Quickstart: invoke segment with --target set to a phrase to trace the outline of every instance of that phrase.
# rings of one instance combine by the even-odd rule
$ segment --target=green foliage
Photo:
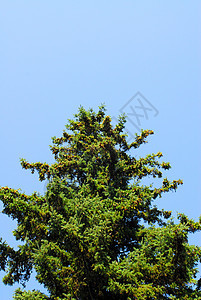
[[[3,213],[16,220],[18,225],[14,233],[15,239],[24,243],[15,250],[6,243],[1,240],[0,245],[0,269],[7,272],[3,280],[5,284],[24,283],[29,279],[32,269],[36,270],[37,280],[47,288],[50,298],[36,291],[28,292],[18,289],[15,294],[14,299],[51,299],[55,300],[74,299],[111,299],[148,299],[201,299],[200,281],[196,282],[197,264],[201,258],[201,248],[188,244],[188,234],[200,230],[200,223],[189,219],[184,215],[179,215],[177,225],[173,222],[170,211],[159,210],[154,204],[154,200],[166,192],[175,191],[182,181],[176,180],[170,182],[167,178],[163,178],[163,170],[170,170],[170,164],[165,162],[159,162],[162,156],[161,152],[137,159],[133,154],[136,148],[147,142],[146,138],[154,132],[149,130],[143,130],[131,144],[127,143],[124,131],[125,117],[121,116],[118,123],[114,128],[111,124],[111,118],[105,114],[105,109],[102,105],[96,114],[92,109],[88,111],[81,107],[74,120],[70,120],[61,138],[54,137],[51,149],[56,162],[51,165],[44,163],[28,163],[25,159],[20,160],[22,167],[38,173],[41,181],[48,179],[47,191],[44,196],[38,194],[26,195],[17,190],[6,187],[0,188],[0,199],[3,203]],[[140,184],[140,180],[148,176],[161,180],[161,187],[147,186]]]
[[[16,290],[13,298],[15,300],[44,300],[49,299],[49,298],[38,291],[22,291],[20,288]]]

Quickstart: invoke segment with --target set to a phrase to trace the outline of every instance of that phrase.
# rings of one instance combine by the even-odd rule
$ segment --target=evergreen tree
[[[73,120],[69,120],[61,138],[53,137],[53,145],[50,147],[56,161],[51,165],[42,162],[30,163],[22,159],[21,164],[24,169],[30,169],[33,174],[36,170],[41,181],[48,180],[47,190],[44,196],[36,193],[26,195],[18,190],[6,187],[0,188],[0,199],[3,203],[3,213],[9,216],[17,221],[17,227],[14,233],[15,239],[24,243],[15,250],[1,239],[0,246],[0,269],[7,272],[2,282],[11,285],[16,282],[25,284],[34,268],[37,274],[36,279],[46,287],[50,296],[44,295],[38,291],[27,292],[20,289],[16,290],[14,300],[29,299],[51,299],[55,300],[72,299],[90,300],[107,299],[150,299],[201,299],[200,281],[196,281],[197,265],[201,257],[201,248],[188,244],[188,234],[200,230],[201,225],[182,214],[178,216],[179,221],[175,224],[171,216],[171,212],[158,209],[154,204],[154,200],[166,192],[177,189],[178,185],[182,184],[181,180],[170,181],[163,177],[162,170],[170,169],[170,163],[158,162],[162,156],[161,152],[138,159],[130,153],[142,145],[153,131],[143,129],[129,145],[124,134],[125,122],[125,117],[121,116],[115,128],[111,124],[111,118],[106,115],[104,106],[101,106],[96,114],[91,108],[88,112],[82,106]],[[160,188],[141,184],[140,180],[149,176],[162,179]]]

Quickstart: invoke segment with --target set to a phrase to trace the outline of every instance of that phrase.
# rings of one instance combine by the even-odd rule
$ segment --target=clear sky
[[[37,176],[21,168],[19,158],[24,158],[31,162],[41,161],[51,163],[53,159],[49,148],[52,136],[60,136],[68,118],[72,118],[80,105],[97,110],[98,106],[104,102],[113,120],[123,111],[130,114],[127,126],[130,136],[140,128],[155,130],[155,135],[149,137],[149,143],[141,147],[137,154],[142,156],[146,153],[152,153],[160,151],[164,154],[164,161],[169,161],[173,167],[166,175],[171,179],[184,179],[184,184],[176,192],[165,196],[158,202],[160,206],[173,211],[175,216],[177,212],[183,212],[197,220],[201,213],[200,194],[201,177],[200,173],[201,161],[200,119],[201,107],[201,39],[201,4],[200,0],[188,1],[130,1],[90,1],[14,0],[1,2],[0,11],[0,130],[1,145],[0,150],[0,185],[20,189],[30,195],[33,191],[44,192],[44,183],[40,183]],[[0,235],[14,246],[12,232],[15,224],[8,217],[0,215]],[[11,299],[13,292],[18,286],[11,287],[0,284],[1,300]],[[190,237],[190,242],[201,246],[201,235],[197,234]],[[26,289],[42,289],[34,280],[34,275]],[[141,105],[147,108],[144,112]]]

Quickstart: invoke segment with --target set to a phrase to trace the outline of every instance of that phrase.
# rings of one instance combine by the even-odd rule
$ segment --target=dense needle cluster
[[[1,240],[0,245],[0,269],[7,272],[3,280],[5,284],[24,283],[29,279],[32,269],[36,269],[36,279],[48,289],[49,297],[37,291],[24,291],[20,289],[16,290],[14,300],[29,299],[47,299],[57,300],[78,299],[82,300],[117,299],[149,300],[156,299],[201,299],[200,282],[195,280],[197,272],[196,266],[201,258],[201,248],[188,244],[188,233],[200,230],[200,223],[189,219],[183,214],[178,216],[179,221],[176,225],[172,220],[170,211],[160,210],[154,205],[154,200],[165,192],[177,189],[178,185],[183,184],[181,180],[170,181],[163,177],[162,171],[171,168],[169,163],[159,162],[162,153],[148,155],[144,158],[136,159],[134,150],[142,145],[153,131],[143,130],[132,143],[128,144],[124,132],[125,116],[121,116],[118,123],[114,128],[111,124],[111,118],[106,115],[104,106],[100,106],[97,113],[91,109],[87,112],[82,106],[74,119],[69,121],[61,138],[54,137],[51,149],[56,161],[51,165],[44,163],[29,163],[22,158],[21,163],[23,168],[38,172],[40,181],[48,180],[47,190],[44,196],[38,194],[26,195],[17,190],[6,187],[0,188],[0,199],[3,203],[3,212],[17,221],[17,227],[14,233],[15,238],[24,243],[15,250],[6,243]],[[157,188],[152,185],[142,185],[139,181],[147,176],[161,179],[161,187]]]

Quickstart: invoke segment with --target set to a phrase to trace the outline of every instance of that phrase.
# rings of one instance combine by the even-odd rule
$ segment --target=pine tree
[[[178,180],[170,181],[163,177],[162,170],[170,169],[170,163],[159,161],[162,156],[161,152],[137,159],[132,153],[143,144],[147,142],[147,137],[154,132],[150,130],[142,130],[132,143],[128,143],[124,131],[126,119],[120,115],[117,126],[112,126],[111,119],[105,112],[105,107],[101,106],[96,114],[91,108],[88,112],[82,106],[73,120],[69,120],[61,138],[52,137],[53,144],[50,148],[56,161],[51,165],[39,162],[30,163],[22,159],[21,164],[24,169],[30,169],[32,173],[38,172],[40,181],[48,180],[47,189],[44,196],[37,193],[27,195],[11,188],[1,186],[0,199],[3,203],[3,213],[18,221],[14,233],[15,239],[23,243],[15,250],[1,239],[0,246],[0,269],[7,272],[2,282],[11,285],[16,282],[26,284],[34,267],[37,274],[36,279],[48,289],[49,297],[37,291],[28,292],[18,289],[13,299],[52,299],[57,300],[70,299],[93,300],[106,299],[150,299],[201,299],[200,280],[196,282],[197,265],[201,257],[201,248],[188,244],[188,235],[201,229],[200,221],[196,222],[182,214],[178,215],[178,223],[174,223],[170,211],[160,210],[154,204],[155,199],[172,190],[175,191],[182,181]],[[160,178],[161,182],[160,188],[141,184],[140,180],[147,177]]]

